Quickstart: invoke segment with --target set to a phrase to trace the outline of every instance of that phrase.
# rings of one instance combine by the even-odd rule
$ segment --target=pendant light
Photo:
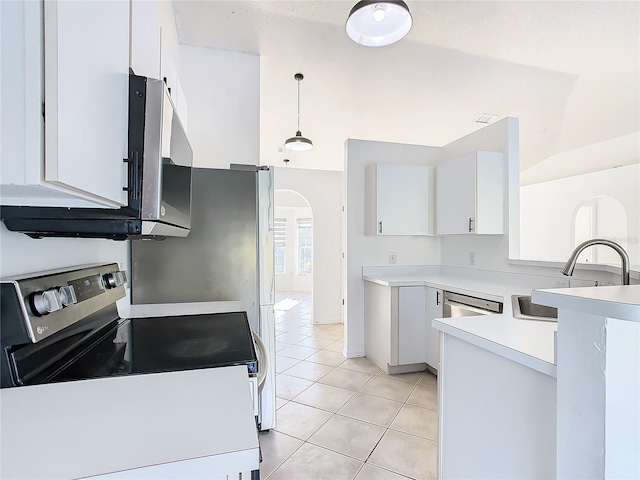
[[[299,73],[294,74],[294,78],[298,83],[298,99],[297,106],[298,104],[297,117],[298,117],[297,124],[297,131],[294,137],[289,138],[285,141],[284,146],[286,148],[293,151],[305,151],[309,150],[313,148],[313,144],[311,140],[307,138],[302,136],[300,129],[300,82],[304,79],[303,74]]]
[[[379,47],[392,44],[403,38],[410,30],[412,26],[412,18],[406,3],[401,0],[383,0],[381,1],[359,1],[352,9],[346,24],[346,32],[352,40],[364,46]]]

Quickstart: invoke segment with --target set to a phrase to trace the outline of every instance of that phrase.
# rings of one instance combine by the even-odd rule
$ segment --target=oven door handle
[[[260,360],[261,358],[260,366],[258,374],[258,392],[261,392],[264,386],[266,379],[267,373],[269,368],[268,351],[262,339],[254,332],[252,332],[253,337],[260,352]]]

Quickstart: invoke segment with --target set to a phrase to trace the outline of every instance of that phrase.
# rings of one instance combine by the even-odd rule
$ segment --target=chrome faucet
[[[604,239],[593,239],[584,242],[577,246],[564,266],[561,271],[562,274],[566,276],[572,276],[579,254],[586,248],[593,245],[603,245],[608,246],[615,250],[620,255],[622,263],[622,285],[629,285],[630,277],[630,263],[628,254],[620,245],[612,241]]]

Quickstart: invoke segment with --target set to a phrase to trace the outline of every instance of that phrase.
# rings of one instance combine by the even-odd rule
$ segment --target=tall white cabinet
[[[437,234],[501,234],[505,231],[503,225],[505,194],[505,176],[504,155],[499,152],[478,151],[471,154],[437,165]]]
[[[372,164],[365,168],[366,183],[365,188],[365,235],[433,235],[434,215],[434,208],[433,167],[424,165],[378,164]]]

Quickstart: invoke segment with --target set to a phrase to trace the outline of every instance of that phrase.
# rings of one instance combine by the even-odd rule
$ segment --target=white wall
[[[278,196],[276,191],[274,218],[286,218],[285,257],[285,275],[276,275],[276,292],[312,292],[313,282],[312,283],[313,275],[299,275],[297,267],[297,254],[298,250],[297,233],[297,220],[301,218],[313,218],[311,208],[307,207],[294,207],[280,206],[278,203]],[[312,244],[314,255],[316,246]],[[314,268],[315,264],[312,268],[312,274]]]
[[[343,283],[345,291],[345,354],[349,357],[364,356],[364,287],[362,277],[362,267],[368,265],[387,265],[390,250],[397,253],[397,265],[423,265],[440,263],[440,238],[424,236],[369,236],[364,234],[365,210],[365,167],[370,164],[385,163],[432,165],[437,163],[443,158],[442,148],[348,139],[345,144],[345,160],[343,176],[343,191],[345,211],[343,218],[343,234],[346,256],[343,271]]]
[[[260,131],[259,127],[260,107],[260,56],[194,46],[180,45],[181,68],[180,79],[188,106],[189,126],[189,137],[194,153],[194,166],[202,168],[228,168],[231,163],[248,164],[260,164]]]
[[[313,323],[338,323],[342,321],[341,296],[340,272],[341,264],[341,172],[286,168],[275,168],[274,179],[275,189],[291,190],[299,193],[308,201],[312,211],[313,225],[313,282]]]
[[[117,241],[102,239],[47,238],[39,239],[33,239],[21,233],[9,232],[3,224],[0,228],[0,277],[5,278],[23,274],[39,272],[47,270],[99,263],[109,263],[114,262],[121,263],[123,267],[128,268],[129,262],[129,241]]]
[[[620,202],[626,211],[628,233],[626,237],[613,239],[625,247],[633,265],[640,265],[640,164],[621,167],[523,186],[520,191],[521,210],[526,213],[527,221],[521,224],[521,242],[520,255],[522,259],[554,261],[565,262],[575,246],[572,242],[572,225],[574,213],[581,203],[594,197],[604,196],[613,198]],[[614,263],[618,264],[618,258],[616,254]]]
[[[453,159],[478,150],[504,152],[506,162],[504,210],[504,235],[447,235],[442,237],[442,264],[448,266],[469,267],[469,253],[475,253],[475,268],[488,270],[511,271],[511,266],[508,262],[508,258],[519,258],[517,250],[519,243],[519,130],[517,118],[508,117],[444,146],[444,161]],[[512,249],[510,253],[510,239]]]

